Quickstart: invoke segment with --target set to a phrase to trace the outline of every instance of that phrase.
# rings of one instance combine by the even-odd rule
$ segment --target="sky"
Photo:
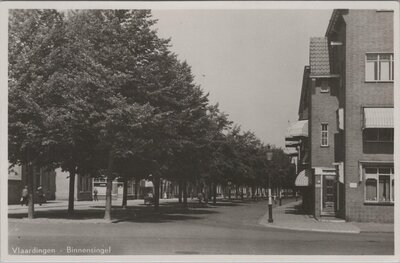
[[[155,26],[158,30],[158,36],[165,38],[171,38],[172,51],[178,54],[180,60],[186,60],[191,67],[196,83],[200,85],[204,91],[210,93],[209,98],[211,103],[219,103],[220,109],[229,115],[229,119],[235,123],[241,125],[242,129],[252,131],[265,143],[283,147],[285,133],[289,125],[298,119],[298,110],[304,66],[309,64],[309,37],[324,36],[331,14],[333,10],[152,10],[153,17],[159,20]]]

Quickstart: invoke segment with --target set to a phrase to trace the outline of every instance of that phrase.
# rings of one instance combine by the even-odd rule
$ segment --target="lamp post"
[[[273,222],[272,207],[272,201],[271,184],[271,177],[269,172],[268,175],[268,207],[269,215],[268,222],[271,223]],[[266,156],[267,157],[267,161],[269,162],[271,161],[273,157],[273,153],[271,150],[269,144],[268,146]]]
[[[282,204],[282,180],[281,176],[283,172],[283,169],[280,169],[279,172],[279,206],[283,205]]]

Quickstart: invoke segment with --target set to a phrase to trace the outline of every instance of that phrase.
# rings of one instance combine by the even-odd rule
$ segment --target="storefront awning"
[[[364,128],[394,128],[394,117],[393,108],[364,108]]]
[[[299,137],[308,137],[308,120],[301,120],[296,122],[288,128],[285,138],[285,140],[289,140],[289,141]]]
[[[285,154],[289,156],[296,157],[294,156],[298,156],[298,151],[292,148],[285,148],[284,151]]]
[[[300,142],[296,140],[292,140],[294,141],[285,141],[285,147],[296,147],[301,144],[300,143]]]
[[[310,185],[311,171],[312,170],[306,169],[302,171],[301,171],[296,178],[295,182],[295,186],[300,187],[306,187]]]
[[[336,168],[326,167],[313,167],[314,169],[315,174],[318,175],[333,175],[333,176],[337,175],[337,173]]]

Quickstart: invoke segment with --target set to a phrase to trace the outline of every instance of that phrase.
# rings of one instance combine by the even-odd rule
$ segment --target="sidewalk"
[[[268,211],[259,222],[261,224],[267,227],[286,229],[304,231],[330,232],[337,233],[349,233],[372,232],[394,232],[394,224],[365,223],[351,222],[345,222],[341,220],[333,221],[318,221],[312,216],[304,213],[301,208],[301,199],[300,201],[292,202],[273,209],[273,223],[268,223]]]

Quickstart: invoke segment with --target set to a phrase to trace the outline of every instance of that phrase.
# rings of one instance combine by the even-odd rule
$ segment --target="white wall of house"
[[[69,173],[67,172],[63,172],[60,167],[55,170],[56,174],[56,191],[55,196],[56,194],[56,200],[68,200],[69,194]],[[75,178],[75,183],[74,200],[77,200],[77,178]]]

